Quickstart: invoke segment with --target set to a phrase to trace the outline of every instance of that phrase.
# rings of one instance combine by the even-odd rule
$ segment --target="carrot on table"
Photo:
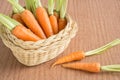
[[[60,17],[58,23],[59,31],[60,31],[65,28],[66,24],[67,26],[67,21],[65,17],[66,16],[66,12],[68,0],[63,0],[62,3],[62,5],[60,11]]]
[[[11,18],[2,14],[0,14],[0,24],[1,22],[4,26],[5,24],[5,28],[6,26],[12,33],[14,35],[18,38],[23,40],[26,41],[37,41],[41,39],[30,30],[28,29],[18,22]]]
[[[59,33],[58,32],[58,26],[57,19],[54,15],[53,10],[54,12],[54,7],[55,1],[53,0],[48,0],[48,10],[50,22],[54,33],[55,34]]]
[[[13,0],[8,0],[19,12],[21,16],[22,20],[23,20],[27,27],[29,27],[29,29],[42,39],[45,39],[46,37],[42,29],[35,18],[33,14],[28,10],[26,10],[16,2]]]
[[[114,40],[111,42],[103,46],[101,46],[101,47],[94,50],[92,50],[87,52],[81,51],[74,52],[67,55],[58,59],[55,63],[53,63],[52,67],[56,65],[69,62],[77,60],[80,60],[88,56],[97,55],[98,54],[102,54],[100,53],[110,48],[119,44],[120,44],[120,39],[115,39],[117,40]]]
[[[95,62],[93,63],[81,63],[75,62],[77,63],[73,63],[63,64],[62,67],[67,68],[73,69],[86,71],[91,72],[97,73],[103,71],[109,71],[120,72],[120,65],[110,65],[104,66],[100,66],[100,63]]]
[[[43,5],[41,4],[40,0],[34,0],[34,4],[32,4],[32,6],[34,9],[33,10],[33,14],[34,12],[39,23],[43,29],[47,37],[49,37],[54,34],[53,33],[52,27],[50,22],[49,17],[45,8],[41,6]]]

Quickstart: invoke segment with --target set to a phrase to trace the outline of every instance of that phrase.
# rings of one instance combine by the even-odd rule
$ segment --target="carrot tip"
[[[54,65],[57,65],[55,62],[51,67],[52,68],[56,66]]]

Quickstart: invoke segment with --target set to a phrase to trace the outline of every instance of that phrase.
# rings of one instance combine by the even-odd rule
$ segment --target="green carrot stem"
[[[56,12],[58,12],[59,13],[62,5],[62,1],[64,0],[57,0],[56,3]]]
[[[33,1],[34,0],[25,0],[26,8],[27,9],[31,11],[31,5]]]
[[[54,6],[55,4],[54,0],[48,0],[48,11],[49,15],[52,15],[54,10]]]
[[[60,18],[64,19],[65,17],[67,8],[68,0],[62,0],[62,6],[60,10]]]
[[[35,16],[36,14],[36,8],[41,7],[42,7],[41,1],[39,0],[29,0],[27,1],[31,2],[31,11],[32,11]]]
[[[101,66],[101,70],[104,71],[111,71],[116,72],[120,72],[120,65],[109,65],[105,66]]]
[[[23,12],[25,9],[15,1],[13,0],[8,0],[12,5],[12,7],[13,5],[15,9],[16,8],[19,13]]]
[[[1,23],[10,30],[13,30],[11,29],[16,28],[14,27],[20,23],[15,22],[15,19],[14,22],[12,18],[11,20],[11,18],[6,16],[2,14],[0,14],[0,23]]]
[[[19,22],[13,19],[8,16],[1,14],[1,15],[10,21],[15,25],[16,25],[20,24]],[[21,25],[22,25],[23,24],[21,24]]]
[[[119,44],[120,44],[120,39],[117,39],[101,47],[94,50],[89,51],[85,53],[85,56],[89,56],[98,54],[102,54],[100,53],[110,48]]]
[[[13,5],[13,12],[15,13],[19,13],[19,12]],[[17,0],[13,0],[16,1],[18,3],[20,1]]]

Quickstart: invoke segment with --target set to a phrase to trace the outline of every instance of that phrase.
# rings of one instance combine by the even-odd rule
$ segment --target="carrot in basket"
[[[50,16],[49,17],[50,21],[54,34],[57,34],[58,32],[58,26],[57,19],[54,15],[53,13],[54,7],[54,0],[48,0],[48,12]]]
[[[32,4],[32,8],[34,8],[33,11],[33,13],[37,13],[35,14],[37,19],[39,23],[43,29],[47,37],[49,37],[54,34],[53,33],[52,27],[50,23],[49,17],[45,8],[43,7],[42,6],[40,0],[34,0],[34,3]]]
[[[13,6],[13,13],[12,18],[16,20],[22,24],[25,25],[25,24],[21,18],[21,17],[18,10]],[[16,1],[18,3],[20,1],[17,0],[13,0]]]
[[[60,10],[60,18],[58,22],[59,30],[60,31],[65,28],[66,24],[67,26],[67,21],[65,17],[66,13],[67,6],[68,0],[63,0],[62,2],[62,6]]]
[[[89,52],[80,51],[74,52],[67,55],[58,59],[55,63],[53,63],[52,67],[56,65],[64,63],[73,61],[78,60],[80,60],[88,56],[90,56],[94,55],[99,54],[104,51],[110,48],[119,44],[120,44],[120,39],[115,39],[117,40],[114,40],[111,42],[101,47],[94,50],[88,51]]]
[[[6,26],[10,31],[11,29],[12,34],[16,36],[16,37],[25,41],[37,41],[41,39],[31,31],[15,20],[9,17],[2,14],[0,14],[0,24],[1,22],[4,26],[5,24],[5,28]]]
[[[21,18],[20,14],[18,13],[14,14],[12,16],[13,20],[14,19],[24,25],[25,25],[25,24]]]
[[[100,66],[100,63],[95,62],[93,63],[70,63],[61,65],[65,68],[68,68],[73,69],[86,71],[91,72],[97,73],[103,71],[107,71],[120,72],[120,65],[110,65],[104,66]]]
[[[45,39],[46,37],[42,29],[35,18],[33,14],[28,10],[26,10],[16,2],[13,0],[8,0],[19,12],[21,16],[22,19],[27,26],[28,27],[29,27],[32,32],[33,32],[42,39]]]

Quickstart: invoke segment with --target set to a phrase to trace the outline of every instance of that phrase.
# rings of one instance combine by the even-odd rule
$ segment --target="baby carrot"
[[[16,37],[25,41],[37,41],[41,39],[37,36],[31,31],[25,27],[15,20],[10,18],[11,17],[6,16],[2,14],[0,14],[0,21],[4,26],[5,24],[5,28],[6,26],[10,31],[11,29],[12,34],[16,36]]]
[[[32,5],[34,9],[33,11],[35,12],[32,12],[37,14],[35,14],[37,19],[39,23],[43,29],[47,37],[49,37],[54,34],[53,33],[52,27],[50,22],[49,17],[45,8],[43,7],[42,6],[40,0],[34,0],[34,4]]]
[[[60,31],[65,28],[66,24],[67,26],[67,21],[65,17],[66,13],[67,6],[68,0],[62,0],[62,6],[60,10],[60,18],[58,22],[59,30]]]
[[[16,20],[22,24],[25,25],[25,24],[21,18],[21,17],[18,10],[13,6],[12,5],[13,9],[13,13],[12,18]],[[18,4],[19,0],[18,0],[13,0],[16,1]]]
[[[96,63],[73,63],[63,64],[62,66],[65,68],[75,69],[85,71],[97,73],[103,71],[107,71],[120,72],[120,65],[110,65],[104,66],[100,66],[100,63],[94,62]]]
[[[70,63],[68,64],[63,64],[62,66],[66,68],[75,69],[86,71],[93,72],[100,72],[100,63]]]
[[[56,65],[64,63],[73,61],[78,60],[80,60],[88,56],[90,56],[94,55],[99,54],[104,51],[110,48],[119,44],[120,44],[120,39],[115,39],[117,40],[114,40],[111,42],[101,47],[94,50],[88,51],[89,52],[80,51],[74,52],[67,55],[58,59],[55,63],[53,63],[52,67]]]
[[[38,36],[43,39],[47,38],[46,37],[42,29],[36,20],[34,16],[29,10],[25,10],[24,8],[14,1],[12,0],[8,0],[15,8],[16,6],[17,11],[18,10],[20,14],[22,19],[27,26],[28,27],[29,27],[32,32],[33,32]]]
[[[25,25],[25,24],[22,19],[19,13],[15,13],[17,14],[13,14],[12,17],[14,19],[24,25]]]
[[[48,12],[50,16],[49,17],[50,21],[54,34],[57,34],[58,32],[58,26],[57,19],[54,15],[53,13],[54,7],[54,0],[48,0]]]

